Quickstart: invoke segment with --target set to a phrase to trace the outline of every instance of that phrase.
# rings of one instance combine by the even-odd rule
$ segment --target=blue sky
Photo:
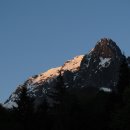
[[[96,42],[103,37],[108,37],[113,39],[120,47],[124,51],[126,55],[130,55],[130,13],[130,0],[0,0],[0,101],[2,102],[6,100],[9,96],[16,88],[20,84],[29,77],[36,74],[40,73],[50,68],[56,67],[61,65],[67,60],[72,58],[77,55],[87,53],[90,49],[94,47]]]

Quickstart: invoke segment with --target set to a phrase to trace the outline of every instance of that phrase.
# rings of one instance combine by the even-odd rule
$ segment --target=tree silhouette
[[[17,102],[18,106],[19,107],[15,109],[16,118],[19,122],[23,128],[24,129],[28,129],[26,128],[31,127],[31,125],[33,117],[33,102],[32,98],[30,98],[27,94],[27,89],[26,87],[22,87],[21,90],[20,97],[19,95],[19,100]]]
[[[120,95],[121,94],[122,94],[125,89],[129,84],[129,70],[127,61],[125,56],[124,56],[121,62],[119,74],[119,80],[117,85],[117,89]]]

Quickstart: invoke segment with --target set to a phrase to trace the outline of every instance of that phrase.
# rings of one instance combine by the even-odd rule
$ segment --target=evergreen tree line
[[[30,98],[27,94],[27,90],[24,86],[21,91],[20,99],[17,103],[19,108],[15,108],[8,110],[0,106],[0,129],[3,130],[10,129],[17,130],[15,129],[22,130],[30,130],[28,129],[34,130],[38,129],[39,130],[73,130],[71,129],[78,130],[95,130],[93,129],[100,130],[130,130],[130,78],[130,74],[127,62],[124,60],[121,65],[119,80],[117,86],[117,90],[109,93],[103,92],[105,91],[100,91],[95,88],[91,87],[79,89],[80,88],[70,88],[66,89],[64,85],[63,77],[61,75],[58,77],[57,84],[54,90],[46,95],[54,100],[53,106],[49,105],[45,96],[43,101],[40,105],[35,108],[33,103],[34,99]]]

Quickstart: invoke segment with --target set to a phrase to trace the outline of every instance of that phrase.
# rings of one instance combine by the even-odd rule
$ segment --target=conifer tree
[[[49,107],[48,103],[46,99],[46,97],[42,97],[44,98],[42,103],[37,107],[35,114],[35,123],[34,121],[35,125],[35,128],[39,130],[45,129],[43,130],[49,130],[51,126],[50,123],[52,122],[50,120],[48,110],[49,112]]]
[[[127,61],[125,56],[124,56],[121,63],[120,67],[119,76],[119,80],[117,86],[117,90],[119,93],[119,94],[123,93],[123,92],[125,89],[129,84],[129,70]]]
[[[31,126],[31,122],[33,118],[32,119],[33,113],[33,101],[27,94],[27,89],[26,87],[22,87],[21,90],[20,97],[19,95],[19,100],[17,102],[18,106],[19,107],[15,109],[16,116],[16,120],[17,118],[18,120],[24,129],[26,129]]]
[[[58,77],[57,78],[56,85],[53,89],[48,95],[49,97],[53,99],[55,105],[56,104],[61,104],[59,103],[63,102],[64,99],[63,99],[66,92],[66,89],[64,85],[63,76],[62,77],[61,72],[58,73],[60,73]]]

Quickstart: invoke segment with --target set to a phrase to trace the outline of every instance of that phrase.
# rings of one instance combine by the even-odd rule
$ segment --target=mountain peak
[[[74,58],[65,62],[62,66],[55,68],[49,70],[38,75],[31,77],[22,84],[16,90],[9,98],[5,103],[4,106],[8,108],[18,107],[17,106],[16,101],[19,100],[19,96],[21,92],[21,89],[24,85],[27,89],[27,92],[29,96],[35,99],[35,103],[40,101],[40,100],[43,96],[47,96],[47,93],[54,90],[54,89],[57,84],[58,77],[61,73],[62,75],[64,84],[66,88],[73,88],[94,87],[107,92],[111,92],[112,90],[116,90],[116,88],[119,78],[119,74],[120,64],[122,60],[123,56],[120,49],[114,41],[108,38],[102,38],[102,39],[98,41],[96,45],[88,54],[84,55],[77,56]],[[49,103],[50,98],[48,97],[47,99]]]
[[[102,38],[102,39],[98,41],[96,45],[89,53],[85,55],[81,63],[79,75],[78,81],[77,81],[80,85],[81,86],[87,87],[89,86],[101,88],[102,87],[115,89],[116,86],[118,81],[119,75],[119,71],[121,60],[122,62],[123,55],[120,49],[114,41],[108,38]]]
[[[122,53],[120,49],[117,45],[112,39],[107,38],[103,38],[101,39],[100,39],[97,43],[95,47],[90,53],[90,55],[93,55],[94,57],[97,56],[95,57],[99,56],[97,57],[110,58],[114,57],[118,58],[122,56]]]
[[[99,44],[103,46],[105,46],[111,44],[115,44],[115,43],[112,39],[108,38],[101,38],[100,41],[96,42]]]

